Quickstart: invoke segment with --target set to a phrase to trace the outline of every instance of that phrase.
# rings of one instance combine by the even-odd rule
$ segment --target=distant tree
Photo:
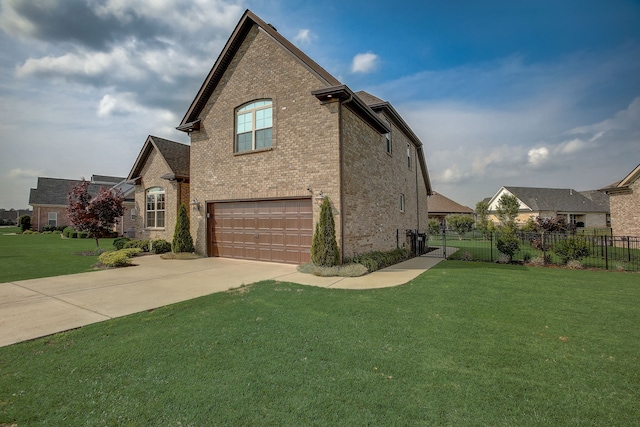
[[[489,230],[489,221],[488,217],[489,213],[489,206],[488,202],[484,201],[479,201],[476,205],[475,211],[476,215],[476,229],[482,233],[486,240]]]
[[[194,252],[194,246],[190,231],[190,221],[187,212],[186,204],[182,203],[180,207],[175,227],[172,245],[172,249],[174,253],[187,252]]]
[[[456,215],[448,215],[446,218],[446,222],[450,228],[458,234],[460,240],[462,240],[462,236],[466,233],[472,231],[474,223],[474,219],[468,215],[464,215],[458,214]]]
[[[519,202],[516,196],[504,193],[500,198],[497,205],[496,212],[497,215],[500,220],[502,226],[515,229],[517,225],[516,220],[519,210]]]
[[[339,265],[341,261],[336,239],[335,224],[331,206],[329,199],[325,197],[322,202],[319,220],[316,224],[315,231],[313,237],[311,249],[311,259],[313,263],[318,266],[332,266]]]
[[[31,216],[29,215],[21,215],[18,220],[18,224],[23,232],[31,229]]]
[[[439,221],[436,219],[432,218],[428,220],[428,230],[430,235],[439,235],[441,232],[441,225]]]
[[[94,198],[88,191],[89,182],[82,179],[82,182],[71,188],[67,196],[69,220],[72,226],[78,231],[85,231],[96,240],[96,244],[99,248],[99,239],[110,233],[110,228],[117,223],[117,218],[122,216],[124,212],[123,202],[124,198],[120,191],[114,192],[106,188],[102,187]]]

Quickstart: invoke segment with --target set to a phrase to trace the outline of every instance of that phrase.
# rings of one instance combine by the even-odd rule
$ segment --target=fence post
[[[494,231],[490,232],[490,262],[493,262],[493,241]]]
[[[627,236],[627,240],[628,254],[628,261],[630,264],[631,260],[630,245],[630,236]]]
[[[605,269],[607,270],[609,269],[608,262],[609,261],[608,256],[608,246],[607,237],[605,234],[604,239],[604,244],[605,262]]]

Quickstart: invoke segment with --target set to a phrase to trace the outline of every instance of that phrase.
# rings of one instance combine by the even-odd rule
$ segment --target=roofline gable
[[[136,180],[140,177],[140,174],[152,150],[155,149],[159,154],[162,160],[169,171],[174,172],[173,170],[165,158],[161,150],[157,146],[154,140],[155,137],[149,134],[127,178],[127,181]]]
[[[189,124],[197,122],[200,114],[233,58],[252,27],[256,25],[305,66],[329,86],[336,86],[341,84],[338,80],[285,38],[272,26],[247,9],[239,21],[191,104],[177,129],[186,132]]]

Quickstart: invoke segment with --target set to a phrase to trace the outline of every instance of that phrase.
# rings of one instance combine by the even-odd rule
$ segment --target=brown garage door
[[[310,261],[310,248],[313,234],[312,203],[310,198],[298,199],[249,201],[219,202],[207,204],[209,236],[209,255],[216,256],[288,263],[304,263]]]

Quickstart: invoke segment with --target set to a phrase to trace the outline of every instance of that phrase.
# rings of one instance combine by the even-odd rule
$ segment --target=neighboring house
[[[135,185],[135,237],[141,239],[162,239],[172,242],[178,210],[181,203],[185,204],[189,207],[190,191],[189,187],[190,161],[190,146],[150,135],[146,140],[128,177],[128,182]],[[210,170],[215,170],[215,165],[210,165]]]
[[[640,236],[640,164],[635,169],[630,172],[624,179],[603,189],[609,196],[611,209],[611,220],[612,234],[622,236]]]
[[[467,206],[464,206],[441,194],[434,191],[428,198],[429,214],[429,219],[436,219],[441,224],[443,224],[446,216],[449,215],[468,215],[475,218],[475,211]]]
[[[205,255],[294,263],[309,262],[312,237],[323,197],[328,197],[332,204],[338,245],[342,257],[377,250],[389,250],[406,244],[407,230],[425,231],[427,227],[427,196],[431,191],[422,143],[390,104],[364,92],[354,93],[287,40],[274,28],[247,10],[243,15],[177,129],[189,133],[191,138],[190,196],[192,200],[191,229],[197,252]],[[131,174],[140,177],[140,192],[164,185],[146,182],[148,172],[139,169]],[[165,227],[170,229],[175,222],[167,215]]]
[[[71,188],[82,182],[82,180],[75,180],[55,178],[38,177],[37,188],[30,189],[29,205],[33,206],[32,225],[33,230],[41,231],[45,225],[57,227],[65,226],[69,225],[67,196]],[[97,175],[92,175],[88,190],[91,195],[96,195],[101,187],[112,188],[118,186],[122,186],[125,178]],[[131,218],[131,210],[133,206],[133,199],[127,199],[127,194],[125,191],[125,214],[122,219]],[[127,226],[125,221],[122,225]]]
[[[505,194],[517,196],[520,207],[517,223],[524,224],[529,218],[565,216],[567,224],[571,224],[577,227],[585,227],[602,228],[607,227],[609,211],[606,194],[597,197],[591,192],[585,192],[589,197],[582,193],[572,189],[538,188],[504,186],[489,201],[489,219],[495,222],[499,222],[496,213],[499,199]]]
[[[7,210],[3,209],[0,209],[0,220],[2,220],[0,224],[12,225],[16,225],[20,216],[27,215],[32,216],[33,212],[27,209],[11,209]]]

